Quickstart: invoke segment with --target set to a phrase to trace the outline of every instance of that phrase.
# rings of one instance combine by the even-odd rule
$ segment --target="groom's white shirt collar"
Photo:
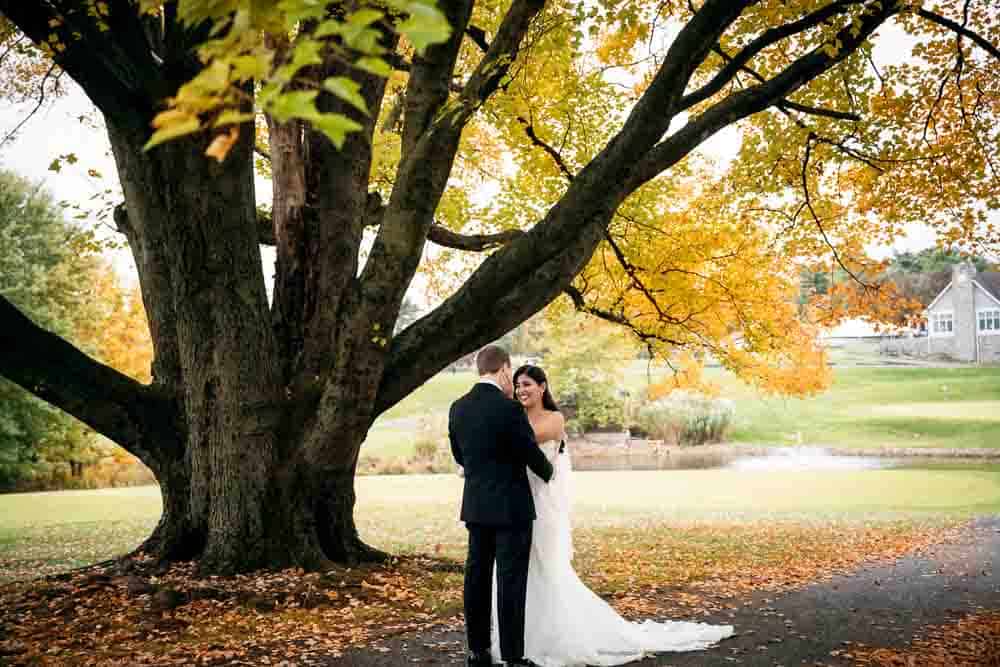
[[[491,379],[487,378],[482,378],[477,381],[477,384],[489,384],[494,386],[503,391],[503,388],[495,381]]]

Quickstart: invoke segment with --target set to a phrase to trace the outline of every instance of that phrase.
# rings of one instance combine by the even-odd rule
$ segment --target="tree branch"
[[[147,438],[145,432],[151,423],[168,424],[173,422],[174,411],[169,401],[162,399],[150,388],[92,359],[60,337],[37,326],[5,297],[0,296],[0,320],[6,324],[0,330],[0,373],[36,396],[75,417],[146,462],[155,461],[163,453],[149,449],[157,442],[162,442],[162,438]]]
[[[846,11],[850,5],[860,4],[863,0],[839,0],[799,19],[781,26],[770,28],[753,40],[734,56],[728,56],[717,46],[713,49],[727,61],[725,66],[706,84],[696,91],[684,96],[678,105],[681,110],[686,109],[710,97],[721,90],[756,55],[769,46],[789,37],[817,26],[831,18]]]
[[[433,311],[410,326],[392,339],[387,364],[377,393],[374,415],[380,414],[402,399],[453,360],[498,338],[557,297],[587,263],[602,237],[610,215],[607,220],[594,215],[555,253],[548,252],[543,223],[487,258],[459,290]]]
[[[431,125],[435,116],[448,98],[449,89],[464,31],[471,15],[472,0],[446,0],[441,7],[454,31],[447,42],[430,47],[424,56],[416,56],[413,61],[409,80],[405,92],[405,107],[402,152],[403,160],[412,153],[417,143]]]
[[[101,31],[83,3],[25,2],[21,0],[0,0],[0,12],[9,19],[36,44],[46,44],[54,34],[62,48],[55,51],[53,60],[74,79],[106,116],[123,126],[148,132],[148,122],[157,102],[172,92],[146,42],[138,16],[132,3],[113,2],[109,15],[103,18],[109,29]]]
[[[855,35],[853,26],[846,26],[834,36],[842,46],[833,57],[819,48],[798,58],[776,76],[762,83],[734,92],[710,108],[648,152],[634,170],[628,185],[630,192],[677,162],[720,129],[780,102],[810,81],[832,68],[851,54],[883,23],[901,10],[900,2],[873,3],[871,10],[864,15]]]
[[[517,119],[524,127],[526,133],[533,144],[543,149],[546,153],[550,155],[568,181],[572,181],[574,176],[566,164],[560,153],[552,146],[540,138],[535,131],[532,123],[519,115]]]
[[[9,141],[17,136],[17,134],[43,106],[45,101],[45,86],[49,78],[57,67],[54,63],[48,69],[39,84],[39,94],[34,107],[19,121],[17,125],[6,134],[0,141],[0,148]],[[61,71],[55,76],[56,86],[63,72]]]
[[[805,114],[857,122],[861,121],[861,116],[855,113],[836,110],[825,109],[799,103],[786,99],[782,99],[775,106],[781,110],[786,112],[791,110],[795,110]],[[766,83],[766,79],[756,71],[748,66],[744,65],[738,69],[749,74],[756,80],[761,83]],[[717,46],[712,50],[723,58],[727,60],[731,58],[724,50]]]
[[[376,415],[397,402],[456,357],[467,353],[505,333],[558,296],[590,259],[614,213],[627,194],[623,177],[630,173],[639,157],[661,137],[669,124],[669,116],[689,78],[711,46],[751,0],[709,0],[681,32],[659,73],[631,114],[624,127],[586,168],[575,176],[564,196],[530,232],[488,257],[459,290],[434,311],[393,338],[375,404]],[[465,104],[438,122],[437,127],[456,128],[475,110]],[[475,90],[479,86],[471,79],[467,89]],[[498,34],[490,50],[501,41]]]
[[[977,33],[948,18],[926,9],[921,8],[916,11],[917,15],[939,25],[955,32],[960,35],[967,37],[994,57],[995,59],[1000,60],[1000,48],[992,44],[986,39]]]
[[[514,0],[503,20],[492,43],[485,55],[469,78],[460,96],[462,102],[460,116],[462,125],[491,96],[507,76],[511,66],[517,59],[521,45],[535,16],[544,8],[546,0]]]
[[[801,182],[805,199],[805,205],[818,229],[825,243],[832,253],[838,265],[857,283],[867,290],[872,289],[872,286],[864,282],[853,272],[843,262],[839,253],[827,234],[818,215],[813,207],[808,180],[808,168],[814,136],[810,135],[807,139],[805,152],[800,173]]]
[[[507,244],[524,236],[525,232],[518,230],[510,230],[493,234],[463,235],[449,230],[441,225],[435,224],[430,228],[427,239],[441,246],[464,251],[480,252],[490,250]]]
[[[641,330],[623,314],[595,307],[587,304],[584,295],[574,285],[569,285],[562,291],[572,300],[575,309],[579,312],[587,314],[623,327],[627,329],[648,347],[653,341],[660,342],[676,346],[684,346],[683,342],[665,337],[661,335]]]
[[[402,155],[395,183],[377,236],[361,279],[369,314],[374,324],[390,328],[419,263],[435,211],[449,179],[464,125],[476,110],[500,84],[517,55],[532,19],[544,6],[544,0],[514,0],[503,19],[487,54],[480,62],[456,100],[447,101],[447,89],[457,56],[459,44],[470,14],[469,8],[459,4],[445,10],[456,33],[448,43],[429,50],[427,60],[417,60],[406,94],[407,114],[404,126]]]
[[[633,108],[621,131],[609,145],[615,160],[633,160],[656,144],[668,130],[673,117],[684,108],[679,105],[690,78],[707,57],[712,47],[747,7],[758,0],[706,0],[675,38],[668,50],[662,65],[644,94]]]
[[[438,245],[458,250],[473,252],[483,252],[509,243],[523,236],[525,232],[518,230],[510,230],[489,234],[466,235],[451,231],[442,225],[435,223],[428,231],[428,240]],[[268,212],[258,209],[258,242],[262,245],[275,245],[275,237],[272,218]],[[365,219],[366,226],[378,226],[384,213],[384,207],[377,193],[370,193],[368,209]]]
[[[826,109],[807,105],[794,102],[790,100],[784,99],[777,103],[778,108],[798,111],[805,114],[855,122],[860,122],[863,118],[858,114],[853,112],[849,112],[832,109]]]
[[[485,30],[477,26],[471,24],[466,27],[465,33],[477,46],[484,54],[489,52],[490,46],[486,38],[486,34]]]

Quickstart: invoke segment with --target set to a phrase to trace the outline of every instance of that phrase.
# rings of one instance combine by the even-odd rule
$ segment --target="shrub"
[[[79,489],[92,489],[147,485],[156,483],[155,477],[147,467],[135,459],[123,462],[108,459],[97,463],[82,464],[79,474],[73,474],[72,465],[66,462],[41,462],[14,467],[0,465],[0,493],[11,492],[28,492]]]
[[[568,381],[561,385],[565,387],[560,398],[567,406],[566,412],[570,414],[573,429],[582,432],[608,428],[622,428],[625,421],[624,400],[618,394],[616,387],[609,382],[595,380],[586,374],[570,371]]]
[[[694,445],[721,441],[732,422],[735,412],[732,401],[725,399],[715,399],[687,392],[676,391],[668,396],[645,404],[638,409],[636,416],[639,426],[645,431],[665,441],[685,445]]]
[[[424,474],[431,473],[457,473],[457,465],[453,459],[447,435],[447,419],[439,417],[430,417],[422,419],[414,437],[414,454],[408,458],[396,457],[392,458],[364,455],[359,458],[357,473],[361,475]]]
[[[453,460],[449,444],[446,417],[440,416],[431,416],[421,420],[419,428],[414,438],[414,449],[415,461],[424,464],[425,469],[419,472],[452,472],[456,466]]]
[[[415,441],[414,448],[415,458],[422,461],[432,461],[436,456],[439,449],[439,440],[433,437],[422,437],[426,434],[419,434]]]

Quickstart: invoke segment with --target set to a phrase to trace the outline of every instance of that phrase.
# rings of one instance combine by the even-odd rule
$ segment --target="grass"
[[[746,473],[726,470],[603,472],[577,472],[574,477],[574,525],[587,530],[616,529],[663,523],[733,523],[782,520],[799,521],[878,521],[937,516],[964,517],[1000,511],[1000,467],[979,466],[968,471],[953,467],[945,469],[902,469],[847,471]],[[456,520],[462,480],[451,476],[424,476],[363,478],[358,487],[359,522],[370,539],[397,552],[460,551],[465,541],[464,529]]]
[[[721,470],[629,472],[580,472],[574,476],[575,497],[574,520],[581,543],[595,545],[604,540],[666,539],[665,535],[693,524],[714,527],[697,534],[725,542],[727,530],[744,542],[746,526],[785,524],[864,524],[956,519],[1000,511],[1000,467],[978,466],[968,469],[951,466],[935,469],[903,469],[831,472],[780,472],[752,473]],[[0,499],[0,581],[41,575],[101,560],[132,550],[152,530],[159,516],[160,501],[157,487],[3,495]],[[396,553],[431,553],[460,559],[465,546],[466,532],[457,519],[462,480],[453,475],[365,476],[357,480],[357,518],[362,535],[374,544]]]
[[[419,417],[431,412],[437,412],[446,411],[449,405],[468,390],[475,381],[475,374],[468,371],[457,372],[443,371],[412,393],[404,400],[394,406],[379,418],[383,421],[411,417]]]
[[[723,395],[736,401],[736,415],[730,437],[733,442],[775,445],[805,444],[844,447],[906,447],[983,448],[1000,447],[1000,367],[933,368],[845,365],[836,367],[833,387],[819,396],[802,399],[764,396],[723,369],[708,368],[705,375],[723,387]],[[443,415],[452,401],[459,397],[476,379],[471,372],[439,374],[377,421],[362,452],[365,456],[407,456],[411,454],[415,425],[410,420],[425,414]],[[640,392],[648,380],[645,362],[634,362],[623,368],[623,384],[634,393]],[[877,357],[865,356],[861,348],[834,351],[834,357],[848,364],[877,361]],[[661,377],[665,371],[653,369],[653,378]]]
[[[716,379],[724,388],[723,394],[736,400],[737,411],[731,438],[735,442],[778,444],[805,443],[845,447],[943,447],[947,448],[1000,447],[1000,368],[874,368],[836,368],[834,384],[827,393],[807,399],[763,397],[733,378],[716,370]]]
[[[416,433],[414,428],[408,427],[387,426],[377,423],[369,432],[362,450],[362,455],[392,458],[405,458],[413,455],[415,448],[414,444]]]

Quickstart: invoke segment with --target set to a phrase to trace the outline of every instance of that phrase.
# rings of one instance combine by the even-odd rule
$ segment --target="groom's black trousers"
[[[528,568],[532,536],[532,522],[510,526],[496,526],[468,523],[469,539],[468,554],[465,567],[464,596],[465,617],[470,651],[482,654],[488,653],[491,645],[491,629],[493,566],[495,561],[497,566],[499,630],[501,657],[504,661],[521,660],[524,656],[525,604]]]

